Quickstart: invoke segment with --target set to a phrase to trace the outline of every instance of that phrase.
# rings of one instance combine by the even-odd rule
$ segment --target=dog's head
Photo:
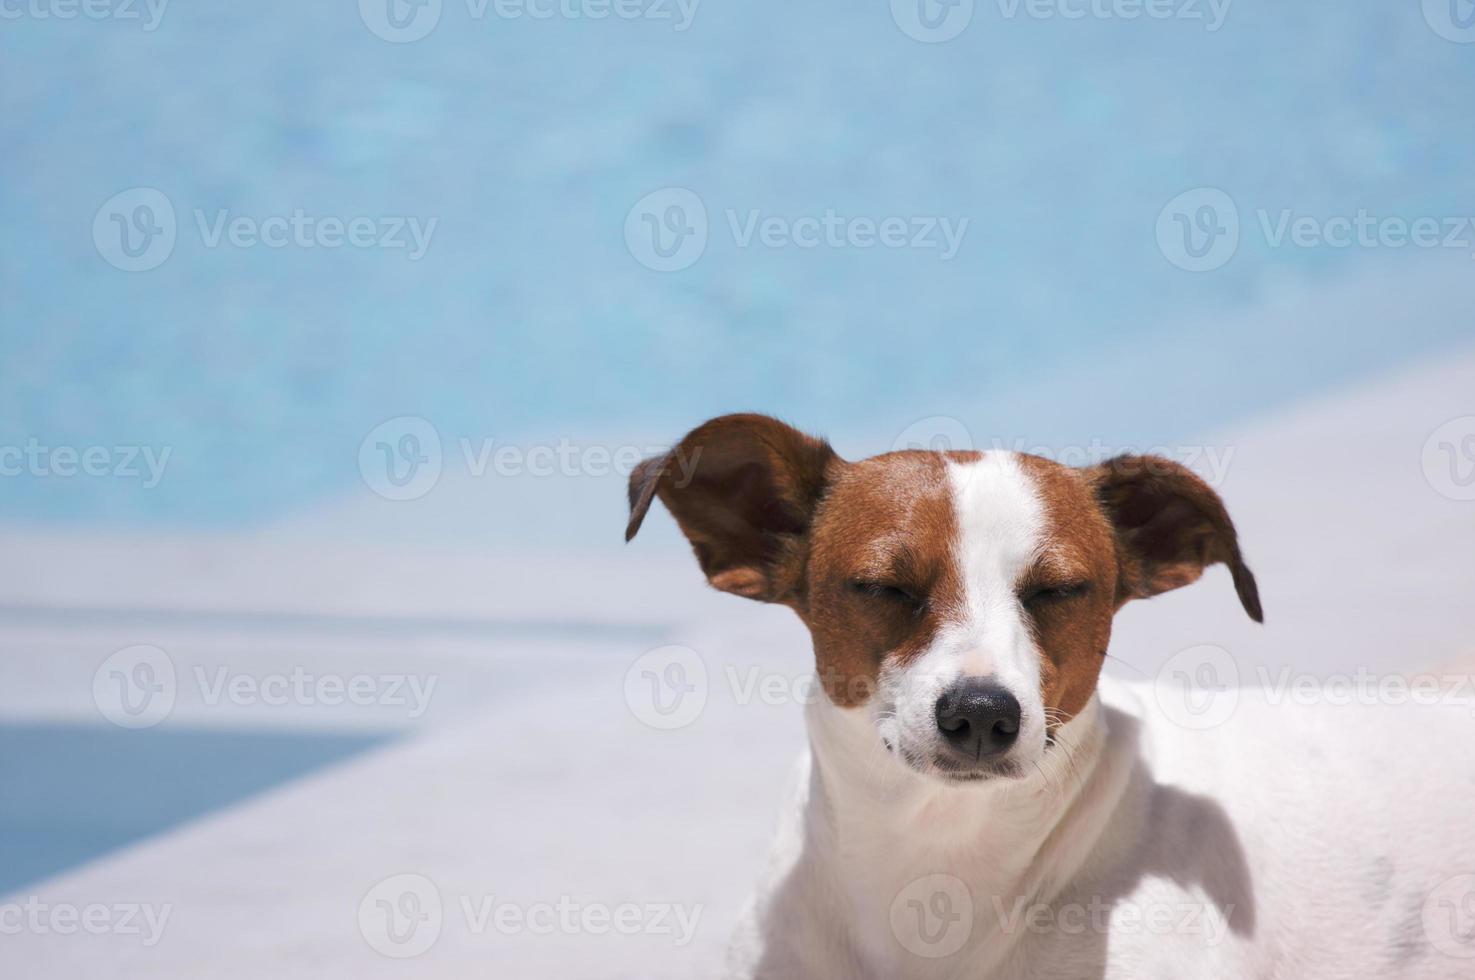
[[[1124,603],[1190,584],[1212,563],[1227,564],[1243,607],[1256,622],[1263,619],[1254,579],[1242,558],[1233,526],[1217,493],[1185,467],[1155,456],[1123,456],[1084,470],[1019,453],[899,451],[856,462],[844,461],[825,443],[764,415],[729,415],[699,426],[665,456],[644,461],[631,475],[628,539],[636,534],[653,499],[659,496],[689,540],[708,582],[720,590],[792,607],[811,630],[818,673],[829,701],[843,710],[868,711],[880,740],[910,767],[955,782],[1020,775],[1042,756],[1055,731],[1092,700],[1115,614]]]

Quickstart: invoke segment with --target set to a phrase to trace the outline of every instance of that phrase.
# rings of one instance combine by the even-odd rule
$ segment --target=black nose
[[[936,703],[936,720],[942,735],[956,750],[975,760],[1003,753],[1013,745],[1018,735],[1021,711],[1020,704],[1015,696],[996,682],[979,678],[964,678],[945,691]]]

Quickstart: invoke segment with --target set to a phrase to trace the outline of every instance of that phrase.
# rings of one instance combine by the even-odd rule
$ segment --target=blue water
[[[1475,201],[1475,45],[1451,43],[1428,26],[1419,3],[1360,0],[1238,1],[1216,33],[1197,22],[1004,19],[997,3],[980,0],[968,30],[945,44],[921,44],[898,30],[885,1],[705,0],[685,32],[662,20],[473,20],[463,0],[446,0],[439,27],[417,43],[389,44],[369,32],[354,2],[173,3],[154,32],[116,21],[7,20],[0,41],[0,444],[170,446],[168,477],[153,490],[127,479],[0,479],[0,505],[7,520],[190,526],[251,525],[358,487],[355,454],[365,432],[390,415],[426,415],[449,433],[491,437],[680,430],[717,411],[763,408],[823,429],[966,411],[976,395],[1040,383],[1111,351],[1142,351],[1118,380],[1133,398],[1164,373],[1205,370],[1192,344],[1158,352],[1152,337],[1195,331],[1288,285],[1312,290],[1421,259],[1408,251],[1272,248],[1250,235],[1223,269],[1198,275],[1173,268],[1157,250],[1153,226],[1163,204],[1188,187],[1219,186],[1242,205],[1316,214],[1465,215]],[[1173,423],[1209,426],[1475,337],[1470,320],[1352,323],[1309,320],[1290,341],[1230,350],[1207,372],[1236,386],[1203,406],[1175,403]],[[726,230],[725,210],[791,217],[820,214],[967,216],[969,235],[953,261],[928,251],[740,247]],[[207,248],[192,213],[267,216],[302,210],[319,215],[433,216],[439,222],[423,259],[381,249]],[[668,185],[693,189],[706,204],[714,229],[705,254],[692,268],[663,274],[639,265],[625,247],[625,215],[641,196]],[[135,185],[160,189],[179,212],[179,239],[170,260],[150,272],[124,273],[102,261],[92,239],[93,217],[107,198]],[[1101,401],[1079,407],[1094,422],[1111,414]],[[1056,407],[1071,392],[1041,392]]]
[[[51,725],[0,725],[0,886],[0,894],[11,891],[244,798],[263,789],[349,757],[383,741],[381,737],[278,732],[142,731]]]

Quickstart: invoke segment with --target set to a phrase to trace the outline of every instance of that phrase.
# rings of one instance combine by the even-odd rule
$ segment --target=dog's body
[[[1009,980],[1383,980],[1453,980],[1475,976],[1475,961],[1450,954],[1475,950],[1468,895],[1457,876],[1475,869],[1475,792],[1468,709],[1276,705],[1242,691],[1230,721],[1203,731],[1187,732],[1161,713],[1153,687],[1102,680],[1098,705],[1069,724],[1058,745],[1072,760],[1024,782],[961,792],[853,752],[842,713],[823,700],[808,708],[811,743],[796,771],[765,882],[732,946],[731,976],[744,978]],[[1433,745],[1459,747],[1451,752],[1407,753],[1408,739],[1388,739],[1389,726],[1409,723]]]
[[[694,431],[665,459],[648,461],[631,476],[632,537],[656,496],[672,511],[714,587],[792,607],[811,629],[823,697],[808,707],[810,748],[799,768],[768,877],[733,947],[735,976],[781,980],[1280,978],[1298,980],[1404,977],[1428,980],[1475,976],[1475,780],[1468,711],[1422,707],[1297,707],[1234,691],[1232,708],[1203,722],[1168,713],[1154,691],[1098,679],[1114,613],[1123,603],[1191,583],[1210,563],[1227,565],[1245,611],[1260,620],[1259,595],[1219,496],[1181,466],[1142,456],[1079,471],[1017,453],[897,453],[849,464],[821,443],[763,416],[725,416]]]

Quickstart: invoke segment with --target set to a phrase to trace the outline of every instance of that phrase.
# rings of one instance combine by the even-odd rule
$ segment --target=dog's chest
[[[941,808],[909,814],[905,820],[881,821],[860,829],[839,851],[836,872],[851,916],[846,926],[850,941],[873,975],[902,980],[955,976],[959,960],[970,962],[970,974],[981,977],[999,975],[1011,952],[1028,935],[1008,933],[1013,908],[1027,902],[1017,884],[1028,877],[1030,848],[1018,841],[989,836],[978,815],[965,808]]]

